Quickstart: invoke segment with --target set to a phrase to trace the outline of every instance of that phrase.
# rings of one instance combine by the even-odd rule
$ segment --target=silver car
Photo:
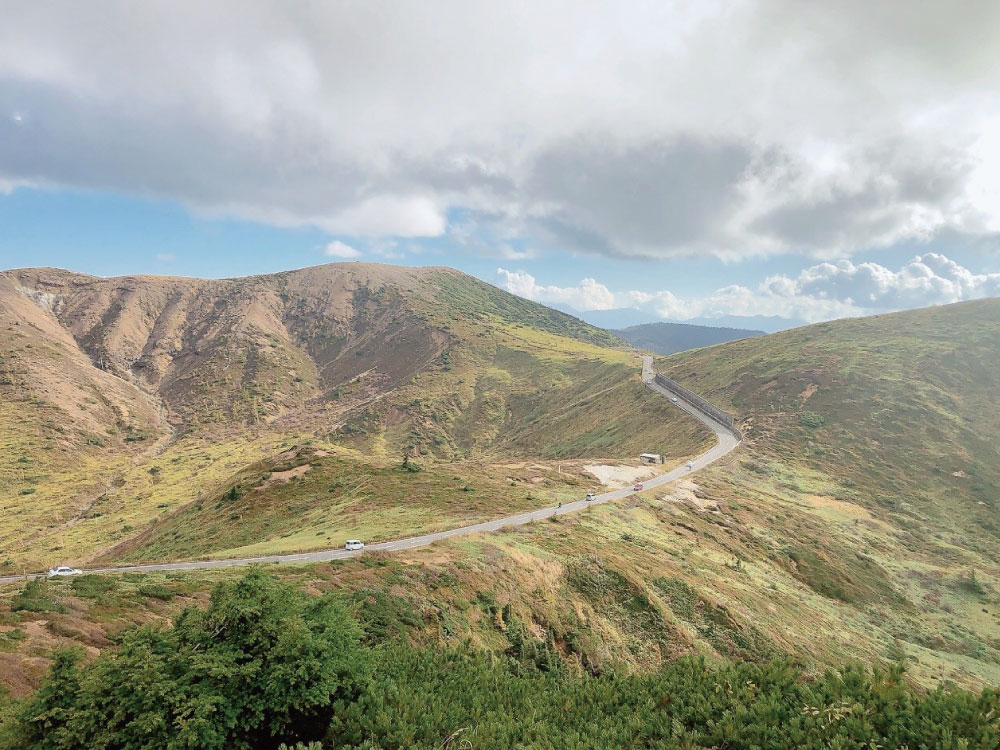
[[[82,570],[73,568],[66,566],[59,566],[49,570],[47,576],[50,578],[57,577],[70,576],[82,574]]]

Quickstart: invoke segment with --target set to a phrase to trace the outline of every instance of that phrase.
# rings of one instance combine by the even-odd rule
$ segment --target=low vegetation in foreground
[[[36,695],[7,707],[1,738],[13,750],[181,748],[384,748],[611,748],[634,747],[681,748],[872,748],[881,747],[996,748],[1000,742],[1000,693],[991,689],[976,693],[958,689],[918,692],[904,683],[901,666],[887,671],[850,667],[814,675],[787,661],[710,666],[701,658],[685,658],[645,675],[593,674],[568,668],[549,643],[527,646],[514,635],[505,654],[485,653],[466,647],[432,650],[380,638],[357,622],[343,600],[331,595],[309,595],[257,569],[238,580],[217,586],[207,607],[185,609],[169,627],[141,627],[126,633],[118,647],[85,664],[77,652],[61,652]]]

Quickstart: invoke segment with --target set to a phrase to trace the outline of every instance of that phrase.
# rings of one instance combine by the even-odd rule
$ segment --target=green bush
[[[26,583],[23,589],[12,597],[11,608],[13,612],[21,611],[43,613],[61,613],[66,611],[66,607],[51,597],[49,590],[50,586],[46,580],[41,578],[33,578]]]
[[[955,580],[955,587],[959,590],[968,594],[979,597],[985,596],[987,592],[986,589],[978,578],[974,569],[964,573],[960,573]]]
[[[238,485],[234,485],[222,495],[222,499],[229,502],[235,502],[242,498],[245,493],[242,487]]]
[[[237,582],[220,584],[213,592],[208,609],[186,608],[168,629],[142,627],[125,635],[118,652],[105,653],[88,666],[77,666],[78,654],[62,653],[40,691],[21,708],[14,748],[151,748],[247,749],[318,740],[325,734],[339,706],[356,702],[370,669],[359,643],[359,630],[342,605],[331,598],[309,596],[256,569]]]
[[[12,651],[20,643],[27,639],[27,633],[15,627],[14,629],[5,631],[0,631],[0,651]]]
[[[175,593],[171,589],[160,583],[148,583],[140,586],[138,592],[140,595],[165,601],[170,601],[175,597]]]
[[[1000,694],[993,689],[977,694],[956,690],[920,694],[905,686],[902,669],[868,672],[856,666],[808,680],[799,669],[785,662],[711,667],[701,658],[682,658],[654,674],[569,677],[564,671],[512,671],[512,663],[469,651],[431,652],[396,645],[384,651],[378,661],[382,666],[363,701],[348,707],[328,738],[331,747],[401,748],[426,749],[448,746],[484,748],[682,748],[781,749],[900,747],[995,748],[1000,740],[995,718],[1000,706]]]
[[[0,744],[12,750],[231,748],[320,747],[395,750],[451,748],[710,748],[785,750],[831,748],[1000,748],[1000,691],[948,689],[920,692],[905,684],[903,667],[869,671],[857,666],[810,676],[788,661],[710,665],[702,658],[682,658],[651,674],[604,673],[575,675],[561,663],[555,642],[539,640],[504,607],[502,617],[510,646],[505,654],[478,652],[468,645],[444,650],[419,649],[403,638],[384,640],[402,617],[416,617],[396,597],[364,595],[377,645],[363,646],[358,628],[341,602],[328,596],[312,597],[256,569],[237,582],[218,585],[207,609],[186,609],[169,628],[143,627],[125,634],[118,651],[106,651],[90,664],[80,665],[81,653],[60,652],[39,691],[20,705]],[[658,578],[657,585],[678,613],[698,619],[696,594],[681,582]],[[587,583],[601,579],[600,571],[592,571]],[[491,596],[478,598],[490,610]]]
[[[799,419],[800,424],[811,429],[816,429],[822,427],[825,423],[825,418],[821,415],[815,412],[808,411],[800,414]]]
[[[117,581],[112,578],[100,575],[92,574],[87,574],[73,578],[71,587],[76,595],[85,598],[97,598],[116,589],[117,587]]]

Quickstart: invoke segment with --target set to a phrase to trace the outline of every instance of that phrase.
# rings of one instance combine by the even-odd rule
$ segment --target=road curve
[[[598,494],[593,501],[580,500],[489,521],[424,535],[368,545],[364,551],[400,551],[429,545],[435,542],[456,536],[495,531],[582,510],[587,507],[620,499],[636,493],[629,487]],[[736,448],[740,441],[738,433],[687,401],[680,395],[654,381],[653,356],[643,355],[642,380],[646,386],[670,399],[674,406],[692,415],[715,433],[717,441],[715,446],[681,466],[643,482],[644,490],[657,487],[694,473],[704,468]],[[312,552],[242,558],[90,568],[83,572],[92,573],[174,571],[231,567],[257,563],[312,563],[343,559],[358,556],[363,552],[333,549]],[[29,574],[24,576],[0,577],[0,584],[18,581],[45,574]]]

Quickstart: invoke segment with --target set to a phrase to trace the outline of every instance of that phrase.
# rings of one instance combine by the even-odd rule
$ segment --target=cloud
[[[431,198],[417,195],[404,197],[387,195],[373,197],[325,219],[317,220],[318,224],[332,232],[356,236],[382,236],[387,235],[411,237],[434,237],[445,233],[446,217]]]
[[[855,264],[848,260],[841,260],[835,263],[823,263],[803,270],[797,277],[778,276],[767,278],[761,289],[779,297],[801,297],[836,301],[871,310],[898,309],[950,303],[988,296],[1000,296],[1000,273],[975,274],[942,254],[927,253],[916,257],[896,271],[872,262]]]
[[[535,278],[523,271],[512,272],[499,267],[496,272],[502,286],[508,291],[534,301],[568,305],[579,310],[603,310],[616,308],[615,297],[607,287],[590,278],[584,279],[575,287],[542,286],[537,284]]]
[[[339,240],[334,240],[327,244],[324,249],[324,254],[331,257],[346,259],[358,258],[362,255],[357,249]]]
[[[575,286],[567,287],[540,285],[533,276],[522,271],[497,270],[498,285],[510,292],[543,303],[566,305],[579,311],[631,308],[647,311],[658,318],[683,320],[698,317],[773,315],[815,322],[821,320],[943,304],[991,296],[1000,296],[1000,273],[976,274],[941,254],[926,252],[895,271],[871,262],[855,264],[848,260],[821,263],[805,269],[796,276],[778,275],[769,277],[755,288],[739,285],[725,286],[703,297],[679,297],[667,289],[651,293],[639,291],[614,292],[594,279],[585,279]]]
[[[1000,4],[969,0],[948,3],[860,2],[793,3],[789,0],[600,3],[596,0],[519,4],[435,0],[419,4],[238,2],[151,4],[137,15],[129,3],[101,0],[99,9],[67,1],[0,7],[0,186],[40,185],[116,191],[178,200],[201,214],[239,216],[282,226],[312,225],[346,238],[445,237],[450,217],[461,214],[512,259],[526,247],[647,258],[710,253],[729,258],[788,252],[840,259],[862,248],[925,239],[947,231],[976,235],[1000,231],[1000,55]],[[482,243],[468,251],[499,254]]]

